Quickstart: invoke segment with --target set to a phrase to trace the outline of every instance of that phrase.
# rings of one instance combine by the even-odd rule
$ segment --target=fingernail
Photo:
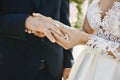
[[[25,32],[27,32],[27,29],[25,29]]]
[[[51,41],[54,43],[57,41],[53,40]]]

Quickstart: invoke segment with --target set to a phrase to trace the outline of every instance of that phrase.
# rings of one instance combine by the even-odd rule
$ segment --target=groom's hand
[[[53,26],[49,23],[46,23],[46,20],[42,17],[36,17],[30,16],[26,19],[26,23],[25,21],[26,25],[25,26],[27,30],[29,30],[39,32],[43,32],[50,41],[54,43],[55,41],[55,39],[52,34],[50,30],[50,27],[49,26],[55,27]]]
[[[34,13],[32,14],[33,17],[44,17],[46,19],[46,21],[48,21],[48,23],[50,22],[51,25],[56,26],[53,29],[52,26],[51,26],[51,30],[55,31],[58,35],[61,35],[62,37],[65,37],[63,32],[58,27],[60,27],[60,26],[65,26],[60,22],[51,18],[51,17],[46,17],[42,15],[40,13]],[[48,19],[47,19],[48,18]],[[50,20],[49,20],[50,19]]]
[[[46,36],[51,42],[55,42],[55,39],[52,33],[51,34],[51,30],[57,31],[56,32],[56,33],[64,36],[61,31],[56,27],[59,25],[56,25],[55,21],[52,19],[48,17],[46,17],[40,14],[38,15],[37,13],[37,16],[34,12],[33,16],[30,16],[27,18],[25,23],[27,24],[25,25],[27,30],[29,31],[27,32],[35,32],[32,34],[38,35],[36,36],[41,37],[39,36],[40,34],[39,33],[45,34],[43,35]]]
[[[27,18],[25,24],[26,22],[25,26],[27,30],[29,30],[33,31],[38,32],[37,34],[35,32],[35,35],[40,35],[39,34],[39,32],[45,34],[45,35],[50,41],[54,43],[55,42],[55,38],[53,36],[51,32],[51,30],[53,30],[60,34],[61,34],[61,31],[56,27],[57,26],[53,24],[55,24],[51,18],[46,17],[42,15],[41,15],[38,17],[30,16]]]
[[[67,80],[69,76],[71,69],[72,68],[65,68],[63,71],[63,80]]]
[[[26,29],[25,32],[26,32],[30,34],[34,34],[36,36],[41,38],[45,37],[45,34],[42,32],[35,31]]]

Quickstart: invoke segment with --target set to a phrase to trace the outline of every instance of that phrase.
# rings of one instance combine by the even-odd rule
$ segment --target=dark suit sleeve
[[[70,26],[69,17],[69,0],[62,0],[61,7],[61,12],[60,21],[65,24]],[[64,66],[62,67],[67,68],[71,68],[72,66],[73,58],[72,53],[72,49],[68,49],[70,50],[64,50]]]
[[[21,39],[19,38],[24,39],[25,37],[25,24],[26,16],[27,18],[28,14],[6,14],[4,15],[0,15],[0,37],[16,38],[18,38]]]
[[[63,67],[66,68],[71,68],[73,63],[73,60],[72,49],[68,49],[70,50],[64,50],[64,63]]]

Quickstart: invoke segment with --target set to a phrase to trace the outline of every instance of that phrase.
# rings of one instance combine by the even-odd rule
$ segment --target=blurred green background
[[[83,9],[84,9],[83,5],[85,4],[86,0],[70,0],[70,4],[73,4],[71,5],[75,4],[77,5],[70,7],[73,8],[71,7],[76,7],[77,12],[76,13],[76,20],[73,24],[73,22],[71,22],[73,27],[74,26],[76,28],[80,28],[82,26],[84,19],[84,14],[82,10]],[[75,9],[73,9],[72,12],[73,14],[71,15],[74,15],[73,11],[74,13],[75,11]]]

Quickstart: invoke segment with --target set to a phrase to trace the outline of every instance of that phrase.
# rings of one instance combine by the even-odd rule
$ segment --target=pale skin
[[[63,25],[58,22],[55,22],[59,25],[58,27],[53,29],[53,28],[50,27],[54,25],[53,24],[54,20],[47,18],[42,17],[42,18],[44,19],[42,20],[46,19],[44,20],[48,22],[48,24],[46,24],[47,28],[46,27],[44,31],[43,27],[40,27],[40,26],[36,29],[32,27],[31,29],[31,27],[27,27],[27,30],[26,31],[30,33],[32,33],[37,36],[40,37],[44,37],[46,36],[51,42],[55,42],[57,43],[66,49],[68,49],[75,46],[79,44],[84,44],[82,45],[86,44],[86,43],[89,39],[89,38],[94,32],[94,31],[90,26],[86,17],[84,23],[82,30],[81,28],[80,30],[78,29],[68,27],[64,27],[64,25]],[[101,16],[102,20],[106,14],[104,13],[113,6],[114,0],[101,0],[99,3],[99,7],[101,8],[103,12],[101,13],[102,17]],[[71,69],[64,69],[63,76],[64,80],[66,80],[68,77],[70,70]],[[35,14],[32,16],[36,18],[33,19],[38,19],[37,15],[38,16],[41,17],[41,16],[39,14]],[[70,39],[66,40],[64,34],[67,34],[69,38]],[[41,24],[36,21],[38,25],[41,25],[46,26],[44,25],[41,23]],[[89,0],[89,5],[92,1],[93,0]],[[115,56],[110,52],[108,53],[113,56]],[[118,51],[120,51],[120,47],[119,46]],[[39,19],[40,22],[42,19]],[[34,26],[33,23],[32,25]],[[45,32],[48,31],[47,33]],[[54,27],[56,27],[55,25]],[[57,32],[56,30],[57,28]]]
[[[53,25],[54,20],[50,19],[52,18],[44,17],[38,13],[37,14],[33,14],[33,17],[31,18],[36,18],[37,20],[37,18],[40,20],[38,21],[42,21],[43,19],[43,23],[44,21],[48,23],[46,25],[39,22],[39,24],[37,21],[33,21],[36,22],[41,26],[37,27],[38,28],[31,26],[33,27],[29,27],[28,25],[27,30],[28,28],[27,32],[29,33],[33,33],[37,36],[42,37],[47,36],[50,41],[55,42],[55,41],[66,49],[68,49],[76,45],[81,44],[85,44],[89,39],[88,37],[92,36],[90,35],[94,33],[94,31],[90,26],[88,22],[87,18],[85,18],[84,24],[82,29],[80,30],[72,28],[66,27],[62,27],[64,26],[60,23],[55,21],[55,24],[56,22],[59,26],[59,30],[57,26],[57,29],[56,26]],[[112,7],[115,0],[102,0],[99,2],[99,6],[102,10],[101,16],[102,16],[101,18],[103,19],[106,14],[104,13],[106,12]],[[70,40],[65,40],[64,37],[64,33],[68,34],[70,38]],[[40,19],[38,17],[34,17],[36,16],[39,16],[41,18],[42,16],[42,19]],[[46,27],[43,27],[46,29],[43,29],[42,25],[43,26],[47,26],[47,30]],[[89,5],[92,1],[93,0],[89,0]],[[83,38],[78,39],[80,38],[77,36],[81,36]],[[53,30],[52,31],[52,32],[51,34],[51,31],[49,29]],[[48,33],[46,33],[44,32],[48,31]],[[53,38],[53,34],[52,34],[53,33],[54,33],[54,37]],[[78,37],[77,38],[77,39],[74,38]],[[73,43],[71,44],[68,43]],[[116,0],[118,1],[120,0]],[[36,26],[35,24],[34,26]],[[49,32],[50,34],[48,34]],[[55,39],[56,37],[56,41]],[[31,21],[32,23],[32,20]],[[44,31],[45,30],[47,31]]]
[[[39,17],[36,17],[35,18],[35,14],[37,16],[38,14],[33,13],[33,16],[29,16],[26,20],[25,24],[26,30],[25,31],[29,33],[32,33],[39,37],[45,37],[46,36],[51,42],[55,43],[55,39],[52,34],[51,31],[52,30],[56,31],[58,34],[62,35],[62,32],[57,28],[57,24],[56,26],[55,23],[53,19],[49,17],[46,17],[40,14],[39,13]]]
[[[89,39],[89,38],[94,32],[94,31],[89,24],[88,20],[87,19],[86,17],[84,23],[84,24],[82,28],[83,29],[78,30],[80,29],[76,29],[68,27],[59,27],[60,30],[65,33],[69,35],[69,40],[65,40],[65,39],[61,37],[63,36],[59,36],[54,30],[53,33],[56,39],[56,42],[60,45],[66,49],[68,49],[75,46],[76,45],[81,44],[85,45],[83,44],[86,44]],[[110,9],[113,5],[115,0],[101,0],[99,3],[99,7],[100,7],[102,11],[101,15],[101,19],[103,19],[106,14],[104,13],[108,11],[108,9]],[[108,51],[108,54],[114,56],[112,57],[116,57],[111,53],[113,52]],[[89,0],[89,5],[92,1],[93,0]],[[120,51],[120,47],[119,46],[118,51]],[[118,1],[120,0],[116,0]]]
[[[53,35],[52,32],[53,31],[55,31],[57,34],[62,36],[63,37],[64,37],[64,33],[62,33],[60,29],[57,27],[63,26],[62,23],[59,22],[52,19],[53,18],[47,17],[46,17],[42,15],[39,13],[33,13],[33,15],[28,17],[26,20],[26,24],[25,27],[26,25],[26,30],[25,31],[30,34],[34,34],[36,36],[41,38],[42,37],[47,37],[51,42],[55,43],[56,41],[56,40]],[[63,73],[63,80],[67,80],[68,77],[70,72],[71,68],[64,68]],[[57,22],[57,26],[56,24]]]

